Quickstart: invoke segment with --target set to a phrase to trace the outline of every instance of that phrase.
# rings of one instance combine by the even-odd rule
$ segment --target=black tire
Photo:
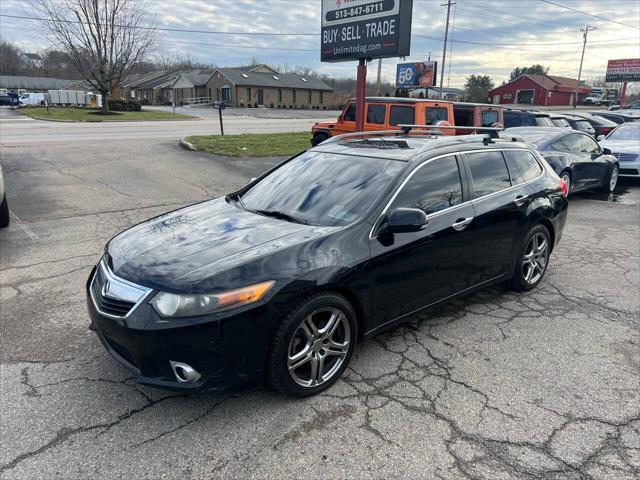
[[[549,230],[543,224],[538,224],[531,228],[525,237],[522,245],[518,252],[513,275],[509,282],[511,288],[517,291],[527,291],[536,287],[544,277],[548,266],[551,249],[551,236]],[[527,279],[527,274],[529,270],[529,265],[525,265],[525,256],[530,256],[531,245],[534,237],[539,238],[543,237],[546,242],[546,250],[544,260],[544,264],[541,268],[542,258],[536,258],[537,267],[533,267],[535,275]]]
[[[325,133],[316,133],[318,134],[314,135],[311,141],[312,146],[316,146],[329,138],[329,136]]]
[[[607,193],[610,193],[614,191],[618,181],[619,177],[619,168],[617,165],[613,165],[608,174],[605,181],[601,187],[600,186],[600,191]],[[615,180],[613,179],[615,174]]]
[[[347,367],[352,355],[357,338],[357,325],[355,312],[348,300],[341,295],[331,292],[322,292],[313,295],[301,302],[285,317],[277,328],[272,340],[266,363],[265,381],[268,388],[278,392],[297,397],[308,397],[319,393],[325,390],[335,383]],[[303,322],[313,315],[321,316],[325,314],[330,316],[328,309],[334,309],[343,313],[348,326],[340,324],[335,332],[339,334],[341,329],[349,339],[344,348],[346,354],[343,358],[331,356],[326,354],[320,343],[318,352],[314,347],[306,348],[314,341],[306,340],[307,344],[301,349],[309,352],[313,359],[308,362],[300,362],[300,366],[294,372],[304,369],[308,367],[311,374],[311,362],[317,362],[316,358],[323,358],[321,366],[327,361],[327,366],[323,371],[328,369],[327,374],[331,374],[329,378],[316,385],[303,386],[294,381],[294,374],[289,373],[289,354],[300,338],[300,328]],[[322,338],[318,338],[315,343],[320,342]]]
[[[571,192],[572,183],[572,179],[571,172],[568,170],[563,170],[559,175],[561,179],[565,180],[565,181],[567,185],[567,197]]]
[[[6,227],[9,225],[10,221],[8,202],[5,194],[3,197],[2,202],[0,205],[0,228]]]

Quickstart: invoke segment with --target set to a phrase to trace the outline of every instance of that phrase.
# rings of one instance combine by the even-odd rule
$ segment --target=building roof
[[[313,90],[333,91],[333,88],[320,79],[293,74],[254,72],[243,67],[234,67],[230,68],[220,68],[215,71],[219,72],[233,84],[241,86],[254,86],[280,88],[289,88]],[[248,68],[255,69],[255,65]]]
[[[30,60],[37,60],[35,61],[42,60],[42,59],[38,54],[32,53],[23,53],[20,55],[27,58]]]
[[[76,84],[82,82],[79,80],[72,80],[47,77],[15,76],[0,75],[0,88],[33,90],[53,90],[62,89],[71,84]]]
[[[547,90],[551,90],[567,92],[575,91],[578,81],[572,78],[548,75],[524,74],[519,77],[503,85],[497,87],[489,91],[489,93],[519,80],[520,78],[525,77],[541,86]],[[579,93],[588,93],[591,88],[581,83],[579,89]]]
[[[187,79],[195,86],[204,86],[212,75],[212,71],[211,73],[183,73],[182,75]]]

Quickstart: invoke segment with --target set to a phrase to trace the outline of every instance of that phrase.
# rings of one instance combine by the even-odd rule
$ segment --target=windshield
[[[568,121],[566,119],[562,118],[552,118],[552,121],[555,126],[562,127],[570,127],[570,125]]]
[[[575,122],[574,127],[575,129],[586,132],[593,132],[595,131],[589,122],[585,120],[580,120]]]
[[[536,125],[540,126],[544,126],[553,127],[554,125],[550,117],[541,115],[536,115],[535,118]]]
[[[635,140],[640,141],[640,125],[636,126],[628,125],[624,125],[619,127],[614,130],[607,136],[607,140],[618,140],[622,141],[631,140]]]
[[[242,196],[242,203],[246,209],[265,213],[276,212],[280,218],[298,219],[303,223],[327,226],[335,226],[346,225],[362,218],[369,208],[377,201],[393,180],[405,166],[404,162],[385,159],[315,152],[305,152],[277,169],[254,186]]]

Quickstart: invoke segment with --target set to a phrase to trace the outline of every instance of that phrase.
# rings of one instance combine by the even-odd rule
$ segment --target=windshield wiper
[[[309,221],[303,218],[293,216],[287,213],[281,211],[273,210],[275,211],[265,210],[249,210],[255,213],[276,218],[282,219],[290,222],[302,224],[309,225]]]

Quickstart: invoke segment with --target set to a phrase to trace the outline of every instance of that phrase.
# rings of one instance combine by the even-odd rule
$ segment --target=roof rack
[[[439,130],[446,129],[461,130],[465,130],[483,133],[487,132],[490,138],[499,138],[498,132],[503,131],[505,127],[485,127],[445,125],[432,125],[410,124],[399,124],[398,127],[400,127],[403,132],[408,133],[415,129],[427,129],[435,135],[443,135]]]
[[[335,143],[349,139],[364,138],[379,136],[399,135],[405,135],[405,131],[399,129],[397,130],[381,130],[373,131],[355,132],[338,135],[333,136],[322,142],[323,145]]]

